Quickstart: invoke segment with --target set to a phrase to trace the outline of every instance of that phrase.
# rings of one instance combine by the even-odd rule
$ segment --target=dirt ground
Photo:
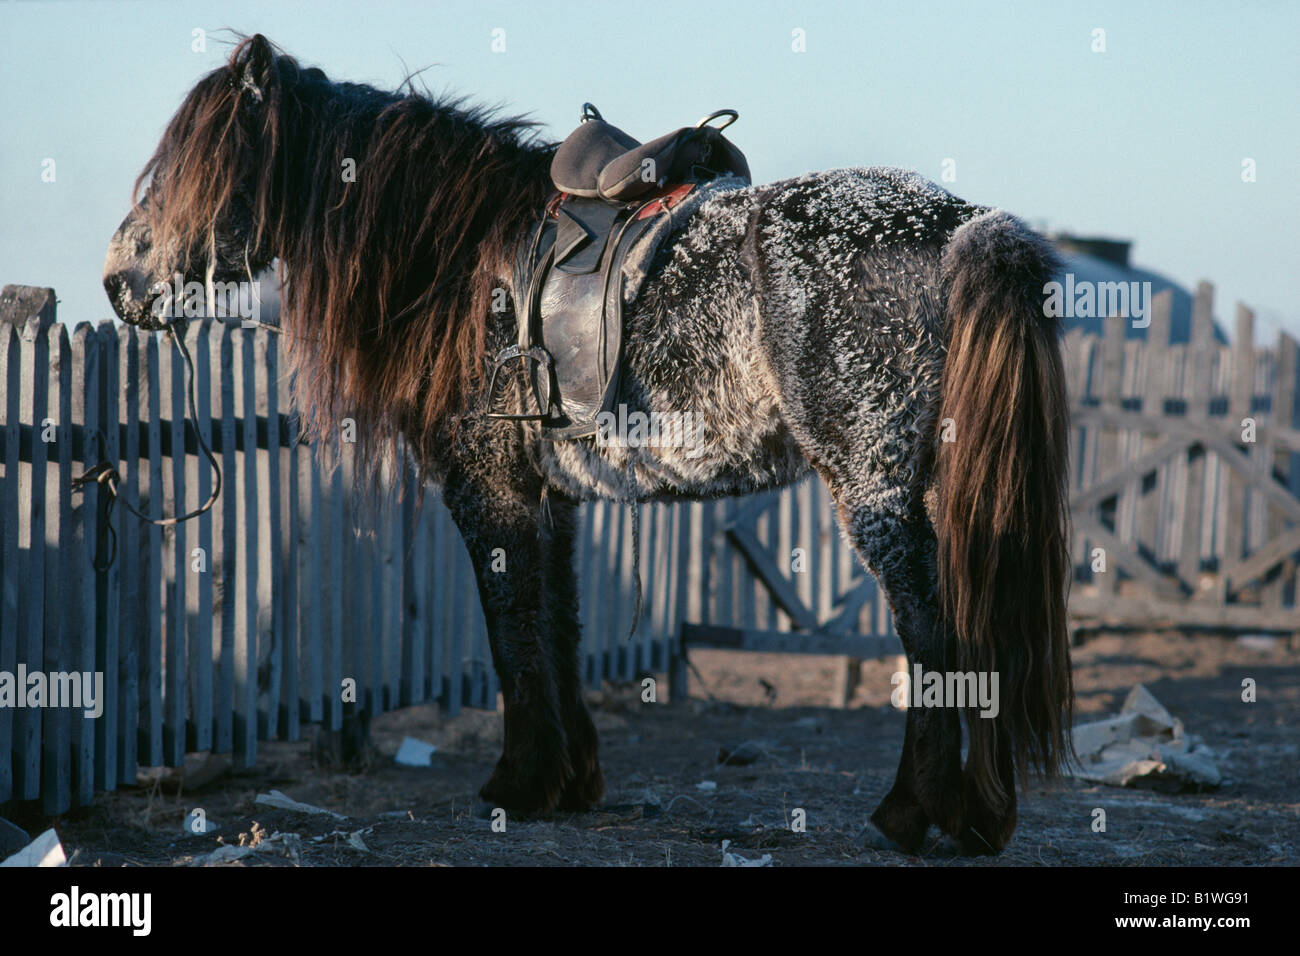
[[[1300,654],[1284,641],[1239,641],[1211,636],[1098,636],[1074,651],[1078,710],[1083,718],[1115,713],[1134,684],[1141,682],[1213,750],[1225,782],[1213,792],[1172,794],[1071,782],[1032,786],[1022,797],[1019,828],[1009,847],[996,859],[956,857],[934,831],[917,857],[859,848],[855,836],[894,777],[905,716],[888,705],[893,660],[865,663],[849,709],[839,707],[847,665],[843,658],[696,651],[690,699],[680,704],[641,703],[638,687],[611,687],[591,696],[609,792],[600,811],[533,821],[507,819],[504,833],[473,814],[474,796],[500,753],[500,713],[468,712],[448,720],[427,706],[386,715],[373,722],[366,769],[354,773],[319,766],[310,741],[263,744],[256,768],[232,771],[223,757],[202,772],[221,771],[206,785],[176,791],[174,775],[101,797],[95,806],[55,820],[19,819],[33,833],[46,822],[56,827],[73,865],[192,865],[221,846],[255,848],[227,865],[704,865],[722,865],[724,839],[731,852],[751,861],[770,853],[772,865],[1297,865],[1300,856]],[[391,759],[406,735],[437,745],[430,768],[401,767]],[[337,818],[257,805],[255,796],[273,790],[344,816]],[[183,825],[197,806],[221,829],[201,836],[187,835]],[[1258,702],[1240,701],[1245,676],[1258,682]],[[1107,832],[1092,832],[1093,810],[1106,809]],[[738,750],[752,763],[721,765],[719,756]],[[806,832],[790,828],[802,809]]]

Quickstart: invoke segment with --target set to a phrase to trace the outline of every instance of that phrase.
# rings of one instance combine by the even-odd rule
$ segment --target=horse
[[[605,796],[597,736],[582,693],[574,545],[576,508],[596,496],[638,501],[742,495],[789,485],[815,470],[830,490],[841,532],[886,593],[909,664],[929,672],[990,674],[1001,694],[996,716],[965,706],[910,707],[895,780],[862,829],[865,843],[914,854],[933,825],[968,854],[999,853],[1015,831],[1017,795],[1031,771],[1057,777],[1069,761],[1072,694],[1066,614],[1068,582],[1068,420],[1057,320],[1044,309],[1044,288],[1058,266],[1050,244],[1004,210],[969,204],[911,172],[875,167],[841,169],[719,192],[676,226],[626,315],[620,400],[631,412],[689,412],[703,425],[700,447],[543,439],[536,423],[489,418],[484,383],[493,356],[516,340],[522,297],[512,266],[553,195],[547,171],[555,149],[530,121],[415,90],[409,79],[396,92],[334,80],[292,58],[259,34],[239,40],[226,64],[203,77],[186,96],[134,187],[131,210],[110,241],[102,282],[117,316],[144,329],[160,329],[159,290],[175,275],[199,282],[248,280],[278,259],[284,284],[282,318],[298,406],[308,438],[336,437],[345,416],[355,420],[359,463],[375,472],[401,455],[442,495],[472,558],[504,704],[504,750],[479,794],[485,804],[532,816],[593,809]],[[507,383],[507,400],[523,407],[523,372]]]

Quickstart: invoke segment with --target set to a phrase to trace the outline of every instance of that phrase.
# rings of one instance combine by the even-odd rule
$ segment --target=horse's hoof
[[[905,852],[902,846],[879,830],[874,823],[868,822],[859,834],[857,838],[858,845],[866,849],[871,849],[901,853]]]

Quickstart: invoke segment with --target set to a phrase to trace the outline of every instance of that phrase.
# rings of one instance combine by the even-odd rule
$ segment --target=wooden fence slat
[[[1172,290],[1165,290],[1153,297],[1151,323],[1147,330],[1145,354],[1146,362],[1141,405],[1143,414],[1150,417],[1163,416],[1167,387],[1167,359],[1172,311]],[[1140,498],[1137,517],[1137,541],[1140,546],[1145,546],[1158,563],[1161,553],[1159,536],[1163,502],[1167,493],[1169,465],[1163,464],[1157,467],[1152,485]],[[1141,441],[1139,459],[1166,440],[1163,435],[1152,433],[1144,436]]]
[[[188,594],[196,581],[190,571],[188,522],[180,522],[167,530],[164,541],[167,558],[164,571],[166,578],[164,628],[165,679],[164,693],[165,711],[162,733],[163,762],[170,766],[183,766],[186,740],[185,728],[188,709]],[[161,379],[168,393],[167,410],[170,419],[171,475],[170,495],[159,495],[167,506],[159,514],[177,516],[188,513],[186,471],[188,457],[185,452],[188,414],[186,399],[186,368],[174,341],[168,336],[160,357]]]
[[[218,356],[220,397],[220,431],[222,442],[221,460],[223,488],[218,504],[221,535],[219,564],[221,585],[219,665],[215,682],[214,729],[214,745],[223,753],[232,753],[235,746],[237,633],[244,613],[238,603],[239,592],[240,544],[239,492],[240,478],[236,453],[237,420],[239,412],[236,396],[236,369],[242,367],[242,356],[237,364],[237,345],[235,329],[223,322],[213,326]]]
[[[273,411],[278,420],[282,415],[287,427],[279,453],[282,479],[281,536],[284,557],[277,555],[276,560],[281,569],[282,599],[282,681],[276,727],[277,736],[291,741],[299,739],[301,715],[300,670],[302,628],[300,622],[306,611],[301,603],[316,604],[312,597],[301,597],[315,594],[314,587],[300,592],[302,541],[300,532],[302,483],[300,462],[305,450],[299,445],[298,418],[292,413],[290,387],[278,389]],[[278,356],[279,338],[272,340],[274,354]]]
[[[215,506],[197,518],[195,546],[200,550],[200,570],[191,570],[186,594],[188,678],[189,721],[185,732],[187,749],[201,752],[211,749],[213,728],[213,675],[214,582],[218,572],[213,536]],[[186,331],[187,344],[194,363],[194,384],[197,419],[190,424],[196,435],[201,435],[210,448],[213,444],[212,320],[191,323]],[[197,508],[211,496],[216,478],[206,457],[196,448],[196,456],[187,456],[187,474],[193,474],[194,495],[190,499]]]
[[[1300,424],[1300,416],[1296,410],[1297,380],[1300,375],[1300,350],[1295,339],[1283,331],[1279,336],[1271,402],[1270,423],[1290,427]],[[1293,593],[1291,601],[1300,606],[1300,583],[1297,579],[1297,561],[1293,557],[1284,561],[1277,576],[1261,588],[1261,599],[1265,606],[1276,609],[1284,605],[1286,591],[1289,585]],[[1288,454],[1280,450],[1264,456],[1264,463],[1272,467],[1264,473],[1276,472],[1283,478],[1292,495],[1300,497],[1300,455],[1293,451]],[[1260,513],[1262,518],[1267,512],[1267,504],[1261,501]],[[1278,528],[1275,520],[1269,523],[1270,528]]]
[[[118,777],[121,783],[134,782],[136,778],[140,701],[138,649],[143,628],[141,545],[141,522],[124,509],[115,509],[114,517],[118,527],[115,563],[119,570],[120,591],[119,614],[119,639],[117,671],[119,680]],[[141,353],[145,334],[130,326],[119,326],[120,420],[126,424],[126,440],[120,447],[123,496],[133,502],[141,502],[140,445]]]
[[[44,571],[47,510],[46,495],[48,445],[41,440],[40,432],[47,417],[50,387],[49,345],[47,336],[34,316],[22,329],[22,373],[20,418],[31,434],[31,462],[19,465],[19,545],[24,601],[20,602],[20,632],[17,662],[33,670],[41,669],[43,660],[43,629],[42,610],[45,605],[46,576]],[[16,715],[14,737],[14,762],[15,792],[19,799],[36,799],[40,792],[40,710],[23,707]]]
[[[0,483],[0,670],[15,674],[22,631],[19,623],[21,575],[19,542],[23,520],[19,508],[20,464],[19,447],[22,430],[19,399],[21,394],[22,346],[16,326],[0,321],[0,374],[4,387],[0,394],[0,413],[3,417],[3,456],[0,461],[4,476]],[[15,735],[15,708],[0,708],[0,803],[5,803],[14,797],[14,758],[17,754]]]
[[[1193,587],[1193,597],[1203,597],[1200,580],[1207,454],[1194,452],[1188,456],[1185,489],[1183,520],[1180,524],[1179,577]],[[1208,415],[1208,403],[1203,384],[1208,380],[1211,344],[1213,339],[1212,312],[1213,289],[1209,283],[1201,282],[1197,289],[1193,310],[1189,376],[1183,393],[1187,400],[1187,419],[1194,421],[1204,420]]]
[[[449,536],[448,542],[449,566],[453,575],[453,584],[449,604],[450,618],[446,632],[448,651],[445,673],[448,685],[446,712],[450,717],[459,714],[463,698],[464,648],[469,615],[465,611],[465,594],[470,585],[471,576],[466,574],[468,562],[464,546],[458,537],[454,539]]]
[[[381,542],[379,593],[383,616],[376,619],[382,626],[379,655],[380,667],[379,682],[381,689],[383,711],[398,707],[400,668],[404,610],[403,595],[403,560],[406,539],[399,493],[406,474],[400,473],[394,477],[393,488],[384,504],[383,536]]]
[[[163,706],[163,593],[165,572],[162,554],[162,528],[155,524],[141,522],[146,547],[143,572],[145,599],[143,603],[145,642],[141,648],[140,663],[141,672],[140,759],[149,767],[163,764],[162,742]],[[158,335],[146,333],[144,341],[146,377],[141,397],[142,415],[146,420],[148,471],[142,470],[143,485],[140,511],[146,515],[159,516],[166,513],[161,444],[161,372]]]
[[[1128,320],[1125,316],[1114,315],[1106,318],[1103,323],[1104,333],[1101,343],[1100,396],[1102,408],[1116,410],[1121,410],[1122,382],[1125,338]],[[1121,433],[1117,430],[1103,427],[1098,429],[1095,470],[1092,480],[1113,474],[1117,469],[1120,459]],[[1107,573],[1094,577],[1094,583],[1104,593],[1114,593],[1118,586],[1119,568],[1107,562]],[[1118,539],[1120,535],[1119,515],[1123,505],[1124,492],[1122,490],[1112,517]],[[1097,542],[1090,540],[1087,545],[1089,553]]]
[[[259,611],[258,569],[260,546],[260,516],[257,483],[257,429],[255,341],[251,330],[231,329],[236,347],[236,359],[232,367],[242,420],[243,456],[237,471],[234,502],[238,509],[236,520],[238,546],[236,579],[235,660],[234,686],[235,710],[233,724],[236,765],[250,768],[255,760],[258,723]]]
[[[100,610],[96,628],[96,669],[104,674],[105,709],[95,728],[95,787],[102,790],[115,790],[119,777],[119,729],[121,725],[121,687],[119,679],[121,594],[120,559],[122,516],[117,510],[105,532],[101,550],[104,561],[113,558],[106,571],[99,574],[96,580],[96,597]],[[121,341],[116,324],[105,319],[96,330],[101,372],[99,403],[102,410],[101,429],[104,436],[103,459],[110,464],[119,465],[121,459],[120,436],[120,379]]]
[[[55,323],[45,331],[50,345],[49,429],[41,428],[41,442],[51,439],[56,444],[48,461],[44,490],[46,514],[45,539],[32,545],[45,550],[44,570],[43,657],[38,663],[45,670],[50,692],[54,693],[53,675],[67,672],[72,664],[72,622],[68,613],[75,601],[75,552],[61,545],[71,526],[71,413],[72,363],[66,326]],[[41,783],[43,811],[51,816],[71,809],[71,707],[49,705],[41,710]]]
[[[423,579],[426,572],[424,564],[424,528],[415,504],[416,483],[408,471],[402,477],[401,526],[408,531],[407,544],[401,555],[401,653],[399,665],[399,698],[396,706],[408,706],[423,700],[424,646],[421,633],[425,618]]]
[[[315,448],[304,446],[298,450],[298,479],[300,487],[298,502],[299,565],[298,570],[300,595],[309,596],[300,612],[300,665],[306,704],[302,719],[315,723],[322,722],[324,646],[324,633],[328,614],[331,581],[326,574],[325,544],[328,518],[322,502],[321,470]]]
[[[427,653],[427,678],[428,690],[425,698],[441,704],[445,701],[443,694],[443,664],[445,649],[445,612],[448,603],[445,596],[447,583],[445,558],[446,550],[445,539],[450,521],[445,507],[438,500],[430,503],[428,514],[430,540],[426,589],[427,594],[429,647]]]
[[[331,470],[328,481],[327,507],[329,514],[329,536],[326,551],[328,558],[328,570],[326,575],[329,612],[325,659],[324,703],[329,730],[341,730],[342,723],[341,683],[345,674],[345,623],[344,614],[346,597],[344,581],[349,555],[350,533],[345,506],[341,467]]]
[[[1253,312],[1239,305],[1236,315],[1236,325],[1232,357],[1232,373],[1229,397],[1229,419],[1238,423],[1251,414],[1254,357]],[[1242,476],[1228,474],[1227,479],[1226,518],[1223,536],[1223,565],[1232,564],[1242,559],[1245,535],[1247,480]],[[1225,575],[1219,582],[1223,591],[1218,597],[1225,600],[1228,580]],[[1258,463],[1259,455],[1251,456]]]
[[[103,714],[105,681],[94,676],[98,671],[96,657],[96,598],[97,576],[94,570],[99,494],[99,485],[92,482],[81,486],[74,494],[73,526],[69,540],[70,574],[76,590],[70,616],[73,628],[73,668],[96,682],[98,716],[87,717],[84,707],[72,713],[72,795],[74,806],[86,806],[92,802],[95,788],[95,723]],[[100,433],[99,410],[99,351],[94,329],[88,322],[77,325],[72,336],[72,430],[81,434],[80,443],[74,441],[74,474],[80,475],[98,463],[99,447],[93,436]],[[7,750],[0,741],[0,752]]]
[[[258,542],[258,637],[257,726],[259,739],[269,739],[278,723],[286,652],[283,605],[285,565],[281,520],[283,484],[281,477],[281,435],[279,421],[277,345],[265,328],[253,331],[256,374],[256,414],[267,422],[265,450],[257,446]]]

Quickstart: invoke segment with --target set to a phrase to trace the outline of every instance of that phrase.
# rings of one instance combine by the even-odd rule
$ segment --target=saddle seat
[[[747,180],[750,174],[744,155],[720,134],[727,124],[717,128],[706,125],[718,115],[735,116],[734,111],[720,111],[704,119],[695,127],[684,127],[643,144],[620,129],[604,121],[593,105],[584,103],[583,121],[564,141],[557,150],[551,165],[551,180],[560,193],[587,198],[597,198],[616,203],[628,202],[647,195],[667,184],[694,181],[692,169],[697,166],[728,171]]]
[[[698,185],[727,174],[749,183],[749,169],[743,154],[720,133],[738,115],[732,110],[717,111],[693,127],[685,127],[644,144],[604,120],[594,106],[584,103],[582,123],[555,151],[550,174],[558,194],[547,206],[530,245],[516,262],[514,280],[519,317],[519,340],[496,357],[488,387],[488,417],[500,419],[540,421],[544,437],[558,441],[595,433],[600,412],[614,412],[620,378],[624,293],[623,265],[633,251],[637,262],[648,263],[671,229],[650,230]],[[493,411],[502,371],[522,376],[525,409],[518,411]],[[730,117],[721,128],[707,125],[718,116]]]

